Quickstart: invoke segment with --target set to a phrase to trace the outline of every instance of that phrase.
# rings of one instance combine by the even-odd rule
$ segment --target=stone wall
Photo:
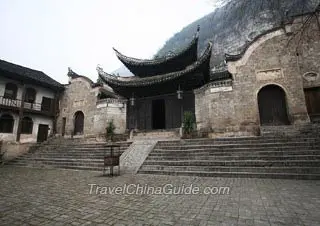
[[[22,144],[23,143],[9,142],[4,142],[2,145],[0,152],[5,154],[4,155],[3,157],[5,161],[8,161],[13,159],[28,152],[32,144],[28,143]]]
[[[92,87],[90,80],[83,77],[70,79],[70,84],[66,85],[64,93],[62,95],[60,103],[60,113],[58,118],[57,127],[58,134],[62,134],[62,122],[64,117],[66,118],[65,135],[70,136],[74,129],[74,116],[77,111],[82,111],[84,115],[84,129],[83,136],[93,136],[105,133],[108,121],[113,120],[116,128],[115,132],[119,134],[124,133],[126,128],[126,102],[112,98],[108,98],[103,100],[98,100],[98,95],[103,87]]]
[[[302,124],[310,122],[306,107],[304,92],[304,87],[315,87],[320,85],[319,76],[312,81],[306,81],[303,76],[306,73],[312,71],[319,75],[320,69],[320,45],[319,38],[320,32],[316,25],[316,19],[312,24],[302,35],[302,40],[299,40],[300,35],[294,35],[286,33],[285,29],[280,29],[269,33],[261,37],[250,45],[242,57],[238,60],[228,62],[228,70],[232,73],[233,77],[232,85],[214,84],[210,84],[195,91],[196,97],[196,109],[197,125],[199,130],[204,130],[211,131],[212,135],[255,135],[259,134],[260,120],[257,96],[261,88],[270,84],[274,84],[280,87],[286,92],[287,111],[289,118],[291,124]],[[297,18],[293,25],[288,25],[293,33],[296,33],[302,25]]]

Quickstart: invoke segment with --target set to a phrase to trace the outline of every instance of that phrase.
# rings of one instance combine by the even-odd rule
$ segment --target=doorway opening
[[[306,102],[306,104],[309,116],[311,121],[319,123],[320,121],[320,87],[316,87],[312,88],[309,88],[304,90]]]
[[[288,125],[289,121],[287,111],[286,96],[284,90],[280,87],[276,85],[267,85],[260,90],[258,94],[258,100],[260,120],[261,125],[268,125],[272,126],[277,125]]]
[[[77,111],[74,115],[74,135],[81,135],[83,134],[84,124],[84,115],[82,111]]]
[[[38,143],[39,141],[39,143],[47,140],[48,136],[49,126],[45,124],[39,124],[38,128],[37,141]]]
[[[163,99],[159,99],[157,100],[153,100],[152,103],[152,128],[155,129],[165,129],[165,100]]]

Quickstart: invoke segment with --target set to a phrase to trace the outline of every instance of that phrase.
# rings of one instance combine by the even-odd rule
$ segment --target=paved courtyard
[[[0,225],[7,225],[160,225],[289,225],[320,225],[320,181],[255,179],[217,178],[184,177],[164,176],[140,175],[131,176],[127,175],[112,178],[108,177],[101,177],[101,173],[95,172],[49,169],[36,169],[12,167],[0,167],[1,184],[0,189]],[[152,194],[159,187],[165,187],[162,193]],[[178,193],[183,191],[187,194],[169,194],[174,187]],[[217,191],[219,187],[228,187],[231,189]],[[199,194],[189,194],[191,190]],[[131,194],[126,194],[126,190]]]

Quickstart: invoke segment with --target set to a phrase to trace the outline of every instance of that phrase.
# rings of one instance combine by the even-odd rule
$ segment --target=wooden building
[[[55,133],[55,124],[59,109],[58,103],[59,97],[59,93],[65,88],[61,84],[51,78],[43,72],[28,68],[8,62],[0,60],[0,140],[7,141],[34,142],[41,142],[47,139],[48,135]]]

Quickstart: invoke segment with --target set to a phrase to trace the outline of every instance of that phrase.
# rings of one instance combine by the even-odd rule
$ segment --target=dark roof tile
[[[21,77],[16,77],[22,80],[27,80],[39,83],[48,87],[54,88],[63,89],[63,85],[53,79],[41,71],[36,70],[5,61],[4,60],[0,60],[0,70],[6,72],[19,76]]]

